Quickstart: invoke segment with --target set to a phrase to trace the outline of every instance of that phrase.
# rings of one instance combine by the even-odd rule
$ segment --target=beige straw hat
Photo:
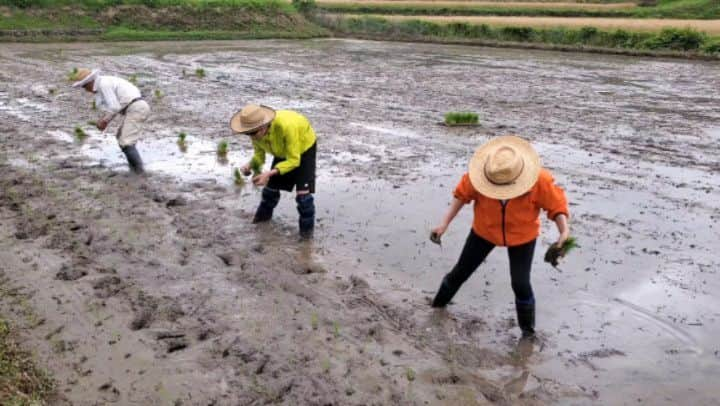
[[[233,115],[230,122],[230,126],[233,131],[237,133],[244,133],[251,132],[271,122],[275,116],[275,110],[269,107],[255,104],[247,104],[238,112]]]
[[[73,78],[77,81],[71,85],[74,87],[83,87],[88,83],[96,79],[101,70],[97,69],[91,70],[84,68],[80,68],[77,72]]]
[[[539,156],[530,143],[515,135],[508,135],[494,138],[479,147],[474,154],[469,163],[469,175],[472,185],[480,194],[494,199],[505,200],[519,196],[530,190],[537,181],[541,168]]]

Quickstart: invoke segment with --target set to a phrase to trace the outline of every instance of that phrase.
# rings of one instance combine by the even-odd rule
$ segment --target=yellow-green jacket
[[[299,167],[301,154],[308,150],[316,141],[316,135],[307,118],[296,112],[288,110],[278,110],[271,124],[267,134],[261,139],[253,142],[254,154],[250,164],[264,165],[265,155],[269,153],[276,157],[286,159],[275,166],[281,175]]]

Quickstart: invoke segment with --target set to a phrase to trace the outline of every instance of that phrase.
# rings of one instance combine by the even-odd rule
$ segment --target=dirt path
[[[717,259],[711,248],[719,233],[717,159],[720,121],[713,92],[719,71],[711,64],[410,44],[388,44],[358,41],[254,41],[226,43],[11,45],[0,50],[0,271],[13,299],[3,301],[3,309],[28,327],[27,340],[60,380],[60,404],[321,404],[582,404],[622,402],[716,404],[718,301]],[[455,223],[441,250],[426,241],[426,232],[441,214],[472,150],[489,136],[515,131],[532,139],[573,200],[574,230],[584,248],[557,272],[536,261],[534,281],[539,303],[540,340],[533,346],[518,346],[504,251],[498,250],[460,293],[448,312],[431,312],[426,302],[455,258],[468,227]],[[321,136],[318,237],[312,246],[295,242],[296,213],[290,196],[283,196],[275,222],[257,228],[248,224],[259,194],[252,187],[234,188],[230,171],[251,155],[245,139],[228,137],[227,117],[247,100],[296,109],[308,115]],[[80,144],[70,134],[75,126],[93,118],[88,96],[56,85],[78,64],[91,64],[121,75],[135,75],[146,95],[160,88],[165,97],[151,100],[153,116],[141,148],[152,176],[143,180],[129,177],[114,143],[88,128],[91,137]],[[483,116],[482,128],[453,130],[434,125],[447,109],[476,110]],[[214,147],[221,138],[231,139],[229,163],[216,162]],[[179,131],[189,133],[186,153],[174,143]],[[182,74],[205,68],[205,80]],[[467,209],[458,221],[469,221]]]
[[[560,17],[533,17],[491,16],[406,16],[384,15],[370,15],[366,14],[360,15],[346,14],[346,16],[356,17],[361,16],[373,16],[394,21],[415,20],[450,23],[459,22],[478,24],[485,24],[497,26],[522,26],[542,28],[562,27],[573,28],[580,28],[589,26],[604,30],[622,29],[633,31],[659,31],[665,28],[691,28],[712,35],[720,35],[720,20],[697,20],[610,18]]]

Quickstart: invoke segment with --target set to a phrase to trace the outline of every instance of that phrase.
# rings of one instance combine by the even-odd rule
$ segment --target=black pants
[[[441,305],[447,304],[461,286],[472,274],[485,259],[495,246],[495,245],[484,239],[471,230],[468,236],[462,252],[458,261],[452,270],[445,277],[443,282],[446,286],[449,297],[441,299]],[[534,297],[530,280],[530,275],[536,240],[518,246],[508,247],[512,288],[515,295],[516,304],[534,304]]]

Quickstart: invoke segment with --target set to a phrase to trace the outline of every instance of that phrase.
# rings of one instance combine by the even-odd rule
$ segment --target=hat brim
[[[468,172],[472,186],[481,194],[494,199],[507,200],[520,196],[530,190],[536,183],[542,167],[539,156],[530,143],[519,137],[512,135],[495,137],[478,148],[470,160]],[[523,170],[517,179],[511,183],[501,185],[493,183],[486,175],[485,168],[488,157],[501,146],[511,146],[520,154],[524,163]]]
[[[76,82],[71,85],[71,87],[76,88],[85,86],[88,83],[96,79],[100,71],[99,69],[95,69],[87,76],[81,80]]]
[[[232,117],[230,121],[230,126],[234,133],[243,134],[250,132],[252,132],[260,128],[269,123],[274,119],[276,114],[275,110],[269,107],[260,104],[261,111],[263,114],[263,119],[261,124],[257,124],[252,126],[243,126],[241,122],[240,115],[241,111],[236,112]]]

